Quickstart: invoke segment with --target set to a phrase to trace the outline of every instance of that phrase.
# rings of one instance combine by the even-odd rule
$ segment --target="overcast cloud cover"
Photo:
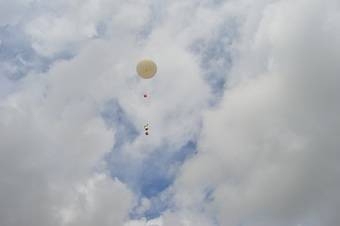
[[[0,0],[0,226],[274,226],[340,226],[339,210],[340,206],[340,94],[340,2],[336,0],[69,0],[46,1],[38,0]],[[143,58],[151,58],[158,64],[158,74],[153,80],[141,81],[135,71],[136,63]],[[147,137],[143,134],[143,126],[147,120],[151,123],[151,135]],[[142,96],[146,89],[152,95],[146,102]]]

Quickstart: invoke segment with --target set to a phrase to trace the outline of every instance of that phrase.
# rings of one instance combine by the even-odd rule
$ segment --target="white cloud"
[[[72,193],[68,196],[66,201],[68,205],[59,212],[63,222],[62,225],[92,225],[97,224],[104,225],[122,225],[127,217],[127,212],[129,211],[132,199],[131,195],[124,185],[117,181],[113,181],[104,175],[99,175],[93,178],[90,178],[86,184],[76,187],[76,191]]]
[[[2,102],[0,109],[1,120],[0,125],[0,131],[2,138],[0,145],[1,158],[0,162],[1,190],[0,194],[1,224],[6,226],[17,225],[92,225],[93,221],[98,221],[103,225],[122,224],[130,207],[132,196],[127,188],[118,181],[112,181],[112,178],[103,175],[94,177],[97,168],[101,169],[103,155],[109,151],[113,144],[113,131],[107,128],[95,111],[89,101],[72,100],[62,96],[57,99],[49,89],[58,83],[49,83],[49,88],[46,89],[45,79],[40,78],[24,82],[22,90],[10,96],[7,100]],[[59,212],[70,213],[72,217],[64,224]],[[110,211],[108,215],[103,209]],[[81,99],[81,95],[74,95]]]
[[[85,68],[86,63],[96,56],[93,50],[90,55],[88,51],[71,61],[57,62],[48,73],[40,75],[34,74],[29,75],[19,82],[17,91],[1,100],[0,115],[0,131],[2,138],[0,145],[1,158],[0,163],[0,191],[1,225],[11,226],[18,225],[93,225],[93,221],[105,225],[122,225],[132,205],[133,196],[129,190],[118,181],[114,181],[102,170],[106,168],[103,158],[111,149],[114,143],[114,130],[107,127],[100,115],[100,106],[106,100],[102,96],[105,91],[96,93],[101,100],[100,104],[96,95],[91,95],[101,82],[101,77],[92,80],[95,68],[101,68],[101,63]],[[107,176],[96,177],[96,171]]]
[[[24,16],[30,8],[30,4],[34,1],[30,0],[19,0],[9,1],[1,0],[0,3],[0,26],[9,25],[13,25],[19,23]]]
[[[162,218],[159,218],[150,220],[143,219],[137,220],[133,220],[125,223],[124,226],[163,226],[163,220]]]
[[[105,29],[109,37],[113,36],[126,38],[129,34],[132,35],[141,30],[149,18],[148,1],[119,1],[97,0],[89,0],[85,1],[59,1],[56,3],[49,3],[44,5],[45,11],[41,11],[38,15],[34,15],[30,21],[25,26],[26,33],[31,37],[33,48],[42,55],[51,56],[62,52],[73,53],[90,41],[100,36],[100,29]],[[131,20],[132,17],[138,18],[138,20]]]
[[[19,23],[29,37],[33,47],[39,54],[50,57],[63,53],[74,54],[74,58],[54,61],[48,71],[41,74],[32,72],[15,84],[15,89],[0,100],[0,213],[0,224],[6,226],[35,225],[103,225],[150,226],[154,224],[159,226],[266,225],[335,225],[339,220],[335,214],[340,202],[336,194],[340,186],[337,166],[340,128],[338,121],[339,57],[339,4],[334,0],[324,2],[320,0],[276,1],[166,1],[161,3],[152,1],[124,1],[88,0],[78,1],[35,2],[31,5],[37,12],[21,13],[22,5],[13,7],[13,17],[4,16],[9,23]],[[176,152],[189,141],[200,135],[198,154],[186,162],[172,187],[165,194],[175,195],[167,210],[158,219],[128,219],[129,210],[136,209],[138,216],[152,207],[152,200],[143,199],[140,206],[132,206],[140,194],[134,194],[120,180],[109,178],[110,167],[103,160],[115,144],[114,136],[120,131],[105,124],[101,114],[107,103],[113,99],[117,100],[131,124],[138,131],[150,120],[150,136],[146,138],[142,131],[136,138],[122,144],[120,151],[129,165],[142,165],[143,159],[165,147],[167,152]],[[152,58],[158,65],[158,73],[154,80],[145,82],[138,79],[135,72],[135,64],[143,57]],[[227,81],[222,100],[218,106],[208,110],[213,91],[204,78],[214,77],[213,73]],[[222,67],[224,58],[231,58],[232,68]],[[145,104],[142,96],[144,92],[149,92],[150,102]],[[222,48],[218,56],[209,48]],[[169,166],[169,171],[177,173],[177,166]],[[220,69],[203,68],[216,66]]]
[[[200,112],[209,96],[209,89],[200,76],[199,66],[188,50],[184,49],[166,34],[154,35],[141,44],[135,36],[147,22],[148,8],[147,1],[140,5],[132,5],[125,3],[121,5],[98,3],[101,9],[90,7],[94,14],[93,18],[88,18],[88,11],[84,9],[90,1],[79,8],[71,3],[47,5],[39,5],[47,11],[32,18],[25,23],[26,32],[32,37],[32,45],[42,55],[52,55],[63,51],[70,45],[75,45],[78,53],[74,58],[54,62],[46,73],[38,74],[32,72],[16,83],[16,91],[1,99],[1,109],[0,132],[4,140],[0,143],[1,167],[1,213],[0,222],[6,226],[35,225],[122,225],[132,207],[134,198],[127,188],[118,181],[112,182],[108,176],[96,177],[96,170],[105,175],[110,174],[104,170],[111,167],[104,164],[103,159],[114,145],[115,128],[108,128],[101,116],[101,111],[107,102],[113,98],[117,99],[134,126],[142,129],[145,122],[152,119],[150,140],[146,140],[143,133],[132,143],[124,146],[124,152],[136,157],[135,161],[140,161],[138,157],[154,152],[156,148],[165,144],[172,146],[171,151],[180,147],[198,131]],[[135,75],[135,63],[144,56],[151,56],[159,65],[159,75],[150,84],[144,85]],[[92,29],[106,15],[110,20],[108,30],[113,33],[103,40],[97,39],[90,40],[83,32],[70,35],[73,31],[90,31],[90,36],[95,35]],[[124,23],[137,12],[145,19],[139,24],[128,24]],[[146,87],[150,92],[152,100],[149,106],[145,106],[141,97]],[[158,37],[165,41],[152,43]],[[117,14],[109,12],[112,6]],[[86,15],[84,21],[81,15]],[[86,39],[86,44],[80,44]],[[174,56],[178,61],[172,61]]]
[[[338,116],[340,109],[337,103],[340,69],[335,60],[339,58],[338,38],[339,31],[331,28],[338,26],[339,4],[335,1],[302,1],[278,1],[265,7],[255,28],[246,26],[241,41],[237,45],[238,57],[233,70],[233,85],[226,90],[223,100],[218,108],[208,112],[205,116],[204,126],[199,146],[200,152],[196,157],[186,163],[175,186],[177,206],[184,211],[190,209],[194,212],[209,214],[211,218],[217,218],[220,225],[333,225],[340,221],[336,211],[340,202],[337,195],[340,184],[337,149],[340,145],[338,139],[340,131]]]

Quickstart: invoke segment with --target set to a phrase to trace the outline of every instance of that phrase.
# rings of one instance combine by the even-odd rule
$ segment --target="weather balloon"
[[[137,65],[136,69],[139,76],[145,79],[148,79],[153,78],[157,71],[157,66],[152,60],[144,59],[145,60],[141,60]]]

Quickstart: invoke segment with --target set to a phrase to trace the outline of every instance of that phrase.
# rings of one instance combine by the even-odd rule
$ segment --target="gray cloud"
[[[340,23],[337,16],[339,12],[338,3],[330,0],[327,5],[320,1],[308,1],[288,2],[280,1],[268,5],[263,9],[257,29],[247,27],[243,32],[247,35],[237,45],[238,59],[233,68],[233,85],[226,90],[223,100],[218,108],[206,113],[200,145],[200,153],[185,165],[176,186],[178,206],[185,210],[190,209],[195,212],[203,211],[212,218],[216,217],[220,225],[334,225],[340,222],[336,210],[340,203],[337,195],[340,184],[338,161],[340,157],[337,152],[339,145],[338,139],[340,130],[338,117],[340,109],[337,103],[340,68],[336,62],[339,52],[337,41],[339,30],[335,29]],[[212,191],[207,199],[207,190]]]

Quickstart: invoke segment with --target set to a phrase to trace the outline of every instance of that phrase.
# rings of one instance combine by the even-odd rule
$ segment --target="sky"
[[[335,0],[71,0],[46,1],[42,0],[0,0],[0,226],[286,226],[340,226],[340,164],[340,93],[340,2]],[[143,58],[153,59],[159,69],[154,79],[144,80],[137,76],[136,64]],[[144,136],[143,125],[150,123],[150,136]],[[142,98],[147,91],[148,99]]]

